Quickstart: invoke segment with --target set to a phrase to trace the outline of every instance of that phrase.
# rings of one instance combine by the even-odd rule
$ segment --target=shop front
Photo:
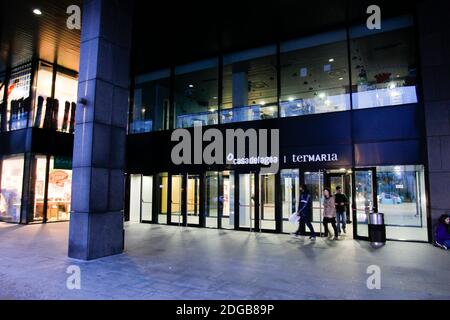
[[[148,133],[128,136],[128,160],[127,179],[128,191],[126,211],[126,218],[134,222],[165,224],[181,226],[227,229],[253,232],[292,233],[299,227],[289,222],[289,217],[297,210],[301,185],[307,185],[313,199],[312,222],[316,233],[323,235],[323,189],[328,186],[334,194],[338,185],[349,200],[346,210],[346,238],[368,240],[368,215],[372,212],[384,212],[387,229],[387,237],[392,240],[429,241],[426,181],[420,133],[413,120],[420,115],[417,105],[378,109],[376,113],[371,110],[362,110],[284,119],[275,119],[214,127],[222,131],[231,128],[279,130],[280,140],[279,167],[276,173],[266,173],[262,165],[233,163],[218,165],[172,164],[170,155],[175,143],[171,141],[170,132]],[[384,123],[384,130],[377,130],[372,125],[378,121]],[[381,120],[400,116],[404,121],[400,122]]]

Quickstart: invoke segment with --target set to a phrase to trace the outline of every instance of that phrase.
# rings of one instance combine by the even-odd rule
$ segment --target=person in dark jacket
[[[312,209],[312,199],[309,191],[306,185],[300,185],[300,195],[298,208],[297,213],[300,217],[299,223],[299,227],[294,236],[299,236],[301,233],[301,226],[303,222],[309,229],[311,234],[310,239],[315,241],[315,232],[310,220],[311,213]]]
[[[348,199],[346,195],[342,193],[342,191],[341,186],[337,186],[336,189],[335,199],[336,207],[336,214],[337,226],[338,234],[342,233],[341,232],[341,223],[342,225],[342,229],[345,234],[346,232],[346,208],[348,204]]]
[[[450,247],[450,227],[450,215],[446,214],[444,214],[439,218],[439,222],[436,233],[436,245],[446,250]]]

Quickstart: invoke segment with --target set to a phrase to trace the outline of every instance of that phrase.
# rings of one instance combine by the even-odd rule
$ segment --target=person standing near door
[[[325,231],[325,237],[328,237],[329,235],[328,223],[331,223],[334,233],[334,240],[338,240],[338,233],[336,225],[336,208],[335,199],[331,193],[331,190],[327,187],[325,187],[323,192],[324,198],[323,207],[324,205],[324,214],[323,223]]]
[[[297,213],[300,217],[298,230],[293,235],[298,236],[301,234],[302,224],[306,225],[310,231],[311,235],[309,238],[312,240],[316,240],[314,228],[311,223],[310,218],[312,215],[312,199],[309,191],[306,185],[302,184],[300,188],[299,207],[298,205]]]
[[[337,186],[336,189],[335,199],[336,209],[337,229],[339,235],[341,232],[341,223],[342,225],[342,229],[345,235],[346,231],[346,208],[348,204],[348,200],[347,196],[343,193],[342,192],[341,186]]]

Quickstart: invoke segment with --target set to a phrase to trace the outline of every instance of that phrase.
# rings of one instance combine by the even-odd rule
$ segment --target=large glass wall
[[[137,78],[136,81],[134,93],[134,102],[132,111],[130,115],[130,122],[129,133],[139,133],[155,131],[166,130],[170,128],[171,117],[169,100],[170,94],[170,69],[166,69],[148,74]]]
[[[22,192],[24,168],[24,155],[15,155],[13,156],[8,156],[3,158],[1,168],[0,193],[0,221],[19,223],[20,221]]]
[[[286,117],[328,112],[350,110],[350,96],[347,43],[345,30],[334,32],[287,42],[281,44],[281,84],[280,117]]]
[[[6,90],[7,94],[6,107],[0,108],[0,128],[2,132],[23,129],[31,126],[65,132],[74,132],[76,102],[78,86],[77,73],[72,71],[66,70],[50,64],[39,61],[35,64],[30,63],[13,69],[9,75],[9,81],[7,85],[2,83],[1,94]],[[35,65],[36,67],[36,73],[31,72]],[[30,83],[34,83],[32,89]],[[31,79],[33,74],[35,78]]]
[[[30,198],[33,202],[33,222],[41,222],[44,220],[45,204],[45,198],[46,192],[45,192],[47,177],[46,171],[47,169],[47,156],[43,155],[35,155],[32,160],[31,179],[30,183],[31,189],[30,194]]]
[[[218,123],[218,59],[212,59],[178,67],[175,70],[174,99],[175,117],[176,121],[175,128],[183,128],[201,125],[212,125]]]
[[[218,65],[217,58],[176,67],[172,82],[169,70],[164,70],[137,77],[134,104],[130,119],[130,133],[136,133],[215,124],[259,120],[281,117],[288,117],[384,106],[417,103],[417,58],[412,17],[402,17],[383,20],[383,30],[368,30],[365,25],[349,27],[348,38],[346,29],[338,30],[279,43],[279,51],[275,45],[222,55],[222,64]],[[170,104],[171,88],[174,100]],[[222,79],[218,79],[218,74],[222,74]]]
[[[221,114],[221,123],[225,123],[266,119],[271,118],[278,117],[277,79],[277,64],[276,45],[223,56],[223,100]]]
[[[412,18],[401,18],[384,22],[383,32],[373,31],[363,27],[354,27],[350,29],[351,64],[353,100],[353,108],[356,109],[415,103],[418,103],[416,90],[417,78],[417,62],[415,36],[412,24]]]

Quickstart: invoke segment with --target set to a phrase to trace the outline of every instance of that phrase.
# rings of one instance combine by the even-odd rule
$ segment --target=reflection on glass
[[[211,60],[202,61],[187,65],[177,67],[175,71],[175,84],[174,91],[176,124],[176,128],[187,128],[187,127],[211,125],[218,123],[218,63],[216,59]]]
[[[142,202],[141,217],[142,221],[146,221],[148,222],[152,221],[153,199],[153,177],[151,176],[143,176],[142,179]]]
[[[20,221],[21,202],[22,194],[23,175],[24,167],[24,158],[23,154],[18,156],[9,156],[3,158],[2,166],[0,190],[0,221],[12,222],[19,223]]]
[[[223,196],[219,200],[223,207],[223,211],[221,224],[222,228],[227,229],[234,229],[235,225],[235,209],[234,211],[235,197],[234,193],[235,191],[235,179],[233,171],[225,171],[221,173],[223,186],[222,187]]]
[[[387,227],[386,232],[388,238],[394,239],[427,241],[428,237],[427,232],[427,221],[425,211],[425,197],[424,174],[423,166],[389,166],[387,167],[377,167],[377,193],[378,211],[384,213]]]
[[[205,206],[206,228],[218,228],[219,201],[219,172],[206,172],[206,182],[205,186],[206,192],[205,199],[206,203]]]
[[[4,107],[4,101],[5,87],[6,85],[4,75],[0,75],[0,133],[2,130],[2,122],[7,120],[6,119],[6,115],[3,110],[7,110]],[[5,120],[3,120],[4,118]]]
[[[170,90],[170,70],[167,69],[137,77],[134,93],[134,101],[132,114],[130,116],[131,121],[129,129],[130,133],[139,133],[155,131],[166,130],[170,128],[170,106],[169,102]]]
[[[132,222],[140,222],[141,220],[141,192],[142,176],[138,174],[134,174],[130,175],[130,206],[129,217],[130,215],[129,221]]]
[[[169,222],[167,217],[168,207],[168,196],[169,192],[168,179],[168,174],[166,173],[162,173],[158,175],[158,190],[159,198],[158,223],[165,224]]]
[[[281,43],[281,79],[280,116],[285,117],[305,115],[319,113],[350,110],[350,102],[347,46],[345,30]]]
[[[385,32],[370,32],[364,27],[355,27],[351,29],[351,55],[353,87],[353,109],[417,103],[416,83],[417,69],[417,59],[415,49],[415,35],[412,26],[412,19],[406,18],[395,20],[396,30]]]
[[[200,223],[199,219],[200,213],[200,175],[188,175],[187,186],[187,214],[188,224],[194,224],[198,225]]]
[[[183,199],[182,194],[182,188],[183,176],[181,175],[172,175],[171,178],[172,185],[171,194],[171,223],[175,223],[180,225],[183,223],[182,210],[182,203]]]
[[[275,46],[270,46],[231,54],[224,57],[223,76],[223,104],[221,114],[221,123],[226,123],[274,118],[278,116],[277,95],[276,56],[276,50]]]
[[[275,211],[275,175],[271,174],[266,175],[260,175],[259,180],[260,185],[259,189],[260,193],[259,197],[260,207],[259,205],[260,212],[259,210],[260,229],[265,230],[276,230]]]
[[[299,176],[299,169],[285,169],[281,171],[281,176],[282,210],[282,220],[283,218],[282,228],[283,232],[287,233],[291,233],[297,231],[298,226],[294,225],[289,222],[289,219],[292,213],[296,212],[298,206],[297,202],[299,198],[299,187],[300,183]]]

